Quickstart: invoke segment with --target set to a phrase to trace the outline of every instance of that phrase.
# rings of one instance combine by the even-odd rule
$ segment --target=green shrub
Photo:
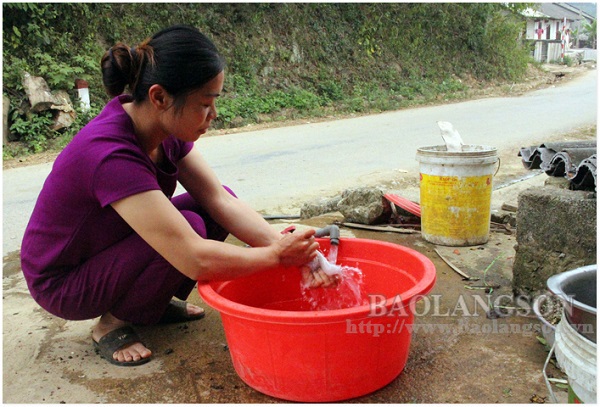
[[[11,133],[24,143],[29,152],[38,153],[44,151],[47,145],[48,141],[56,136],[56,132],[50,129],[53,123],[52,114],[49,110],[37,114],[33,113],[26,116],[20,115],[16,110],[12,116],[12,124],[10,128]]]
[[[563,62],[566,66],[570,67],[574,65],[574,60],[571,56],[567,55],[565,55],[563,59]]]

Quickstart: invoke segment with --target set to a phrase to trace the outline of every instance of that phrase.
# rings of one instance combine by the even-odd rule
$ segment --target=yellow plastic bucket
[[[445,145],[418,148],[416,157],[420,164],[420,185],[421,231],[424,239],[435,244],[450,246],[467,246],[483,244],[489,240],[491,206],[492,182],[498,160],[496,147],[476,145],[463,145],[461,152],[448,151]]]

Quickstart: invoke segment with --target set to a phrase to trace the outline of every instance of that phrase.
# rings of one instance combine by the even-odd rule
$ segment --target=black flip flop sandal
[[[112,364],[120,366],[137,366],[149,362],[152,357],[145,358],[135,361],[126,361],[122,362],[115,359],[113,357],[114,352],[127,345],[138,342],[142,343],[136,332],[129,326],[124,326],[108,333],[97,341],[93,340],[94,346],[99,355]]]
[[[201,319],[205,316],[204,312],[200,314],[196,315],[192,315],[188,314],[187,309],[187,303],[183,301],[171,300],[164,313],[157,324],[169,324],[187,322]]]

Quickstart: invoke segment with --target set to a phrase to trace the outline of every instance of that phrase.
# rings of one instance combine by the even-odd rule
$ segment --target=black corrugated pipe
[[[330,237],[330,243],[333,245],[339,245],[339,241],[340,235],[339,227],[336,225],[330,225],[323,228],[316,230],[315,237],[319,237],[328,236]]]

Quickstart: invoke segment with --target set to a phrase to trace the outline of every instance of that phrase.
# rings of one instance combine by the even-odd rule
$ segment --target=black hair
[[[150,86],[160,84],[175,100],[174,106],[178,109],[183,106],[186,98],[191,92],[198,89],[217,76],[224,69],[225,63],[213,42],[196,28],[182,25],[177,25],[162,30],[135,47],[131,48],[122,43],[118,43],[106,52],[103,57],[101,63],[104,85],[108,94],[113,97],[121,95],[127,86],[135,102],[141,102],[147,99]]]

